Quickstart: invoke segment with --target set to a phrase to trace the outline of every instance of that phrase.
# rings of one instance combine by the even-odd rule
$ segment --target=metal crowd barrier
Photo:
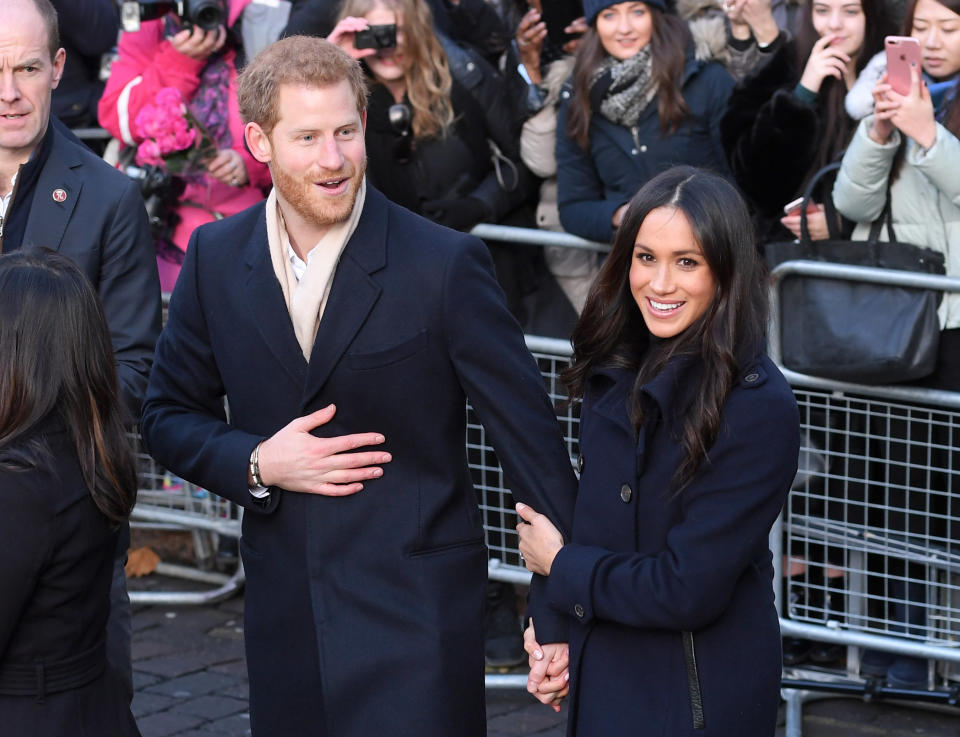
[[[799,402],[802,429],[801,468],[780,519],[769,540],[779,569],[778,605],[782,635],[846,646],[845,667],[833,668],[802,665],[785,669],[783,685],[787,708],[786,737],[802,735],[802,702],[819,694],[854,694],[869,699],[886,697],[960,705],[960,393],[909,386],[869,386],[836,381],[794,372],[781,366]],[[960,279],[871,268],[796,261],[782,264],[773,273],[770,355],[780,365],[781,345],[779,291],[785,278],[802,275],[960,292]],[[927,689],[895,689],[858,674],[864,648],[927,660]]]

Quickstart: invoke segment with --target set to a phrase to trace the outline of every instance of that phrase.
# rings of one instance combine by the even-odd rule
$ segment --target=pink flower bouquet
[[[172,87],[165,87],[158,92],[153,105],[145,105],[136,116],[135,123],[136,133],[143,139],[137,150],[136,161],[139,166],[149,165],[157,166],[175,175],[189,175],[202,173],[208,160],[216,155],[217,147],[207,132],[188,109],[179,90]]]

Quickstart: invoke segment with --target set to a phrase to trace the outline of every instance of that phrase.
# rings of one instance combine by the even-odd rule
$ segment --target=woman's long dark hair
[[[677,166],[658,175],[645,184],[629,203],[612,249],[589,294],[581,316],[572,335],[575,362],[562,376],[572,396],[582,396],[586,379],[599,366],[621,366],[638,371],[631,403],[631,418],[637,431],[645,419],[638,389],[657,375],[671,360],[698,356],[702,369],[687,406],[679,408],[682,419],[681,438],[685,454],[672,482],[678,493],[694,478],[719,433],[722,408],[741,371],[762,351],[766,333],[768,305],[765,269],[757,254],[751,220],[744,201],[732,185],[719,176],[688,166]],[[676,208],[686,216],[716,283],[716,295],[706,311],[682,333],[664,341],[649,353],[650,335],[628,283],[637,234],[647,214],[660,207]]]
[[[37,444],[34,429],[49,418],[58,418],[67,428],[73,440],[85,484],[98,508],[111,522],[118,523],[127,518],[136,498],[137,479],[130,443],[120,417],[115,364],[108,329],[99,301],[83,273],[68,259],[44,248],[0,256],[0,453],[12,462],[0,462],[0,468],[14,468],[43,463],[46,453],[42,442]]]
[[[858,124],[847,115],[844,105],[845,98],[848,91],[843,80],[828,76],[823,82],[818,95],[821,113],[819,139],[816,152],[803,182],[805,188],[811,176],[829,163],[838,160],[847,147]],[[890,11],[888,0],[860,0],[865,19],[865,34],[862,46],[855,60],[854,69],[858,77],[873,56],[884,50],[884,37],[895,33],[895,24]],[[812,21],[813,0],[806,0],[801,11],[801,21],[796,45],[798,68],[802,74],[814,45],[819,38]]]
[[[689,112],[682,94],[682,76],[686,58],[686,51],[690,42],[690,32],[685,22],[675,16],[666,14],[655,6],[646,5],[652,21],[652,34],[650,42],[652,55],[652,76],[657,84],[658,112],[661,134],[674,133]],[[592,112],[590,101],[590,78],[607,54],[596,31],[594,23],[584,36],[576,57],[573,76],[573,92],[568,120],[567,135],[585,151],[589,149],[589,129]]]

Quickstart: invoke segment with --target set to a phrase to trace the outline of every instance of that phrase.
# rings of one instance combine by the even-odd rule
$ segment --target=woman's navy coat
[[[686,164],[702,167],[726,176],[728,170],[719,136],[719,124],[726,107],[727,98],[734,85],[732,77],[719,63],[696,61],[690,53],[687,59],[682,78],[682,95],[689,109],[688,116],[675,132],[661,135],[656,96],[641,114],[636,125],[630,128],[611,122],[595,112],[592,116],[589,129],[589,151],[585,151],[566,134],[572,88],[569,82],[563,89],[558,113],[556,150],[560,222],[566,231],[598,242],[610,242],[613,237],[612,216],[617,209],[628,202],[642,185],[657,174],[675,165]]]
[[[695,371],[676,360],[641,390],[647,419],[638,440],[627,414],[635,374],[626,370],[603,370],[591,376],[586,387],[581,422],[581,475],[572,539],[555,557],[548,581],[549,602],[571,616],[571,681],[569,735],[584,737],[772,736],[775,730],[781,667],[780,633],[774,604],[773,571],[767,535],[783,504],[796,471],[799,447],[799,417],[791,389],[774,364],[764,356],[742,374],[724,406],[719,435],[694,481],[677,496],[669,485],[683,454],[675,415],[696,382]],[[691,686],[699,691],[703,728],[694,730],[695,708]]]

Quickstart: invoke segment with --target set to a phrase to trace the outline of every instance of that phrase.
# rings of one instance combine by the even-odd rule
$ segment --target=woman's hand
[[[808,213],[807,218],[808,230],[811,240],[824,240],[829,238],[829,234],[824,207],[822,204],[816,204],[816,211]],[[799,212],[795,215],[787,215],[781,218],[780,222],[794,234],[797,239],[801,238],[801,214]]]
[[[540,55],[543,43],[547,33],[546,25],[541,19],[541,14],[536,8],[532,8],[524,14],[517,27],[516,40],[521,62],[525,68],[530,79],[533,84],[540,84],[542,80],[540,64]]]
[[[583,40],[583,35],[590,29],[584,16],[582,16],[573,20],[570,25],[564,28],[564,33],[572,38],[564,43],[562,48],[565,53],[571,54],[575,54],[579,48]]]
[[[875,85],[872,91],[874,102],[874,115],[871,127],[868,133],[871,139],[882,145],[886,144],[892,134],[894,127],[891,119],[900,106],[900,102],[891,98],[892,88],[889,84],[887,75],[885,72]]]
[[[520,540],[519,549],[528,570],[535,573],[548,576],[555,556],[563,546],[563,539],[560,533],[548,518],[536,512],[533,508],[521,503],[517,503],[515,508],[522,521],[516,526]]]
[[[847,66],[851,60],[849,56],[838,48],[831,45],[832,41],[838,37],[833,34],[829,34],[819,39],[814,45],[806,65],[800,81],[801,85],[812,92],[819,93],[824,80],[828,77],[832,77],[843,80],[847,72]]]
[[[180,53],[192,59],[199,61],[204,61],[212,54],[218,51],[224,46],[226,39],[226,29],[221,25],[216,30],[205,31],[195,24],[191,29],[182,30],[170,38],[170,42],[173,48]]]
[[[936,123],[933,107],[928,88],[922,80],[918,69],[914,68],[911,71],[911,87],[908,94],[902,96],[891,90],[889,95],[900,103],[890,117],[891,123],[905,135],[912,139],[924,149],[930,149],[936,141]]]
[[[527,690],[540,702],[551,707],[556,712],[560,712],[562,700],[569,694],[569,647],[567,643],[558,643],[542,646],[536,640],[533,618],[524,633],[524,648],[528,655],[528,665],[531,671],[528,679]]]
[[[244,186],[249,183],[249,178],[243,158],[240,153],[233,149],[223,149],[218,152],[215,157],[208,162],[207,169],[209,175],[231,186],[238,187]]]
[[[337,45],[349,54],[353,59],[360,60],[375,55],[377,49],[357,49],[354,41],[356,32],[365,30],[369,28],[368,22],[363,18],[349,16],[342,19],[335,27],[327,38],[328,41]]]

